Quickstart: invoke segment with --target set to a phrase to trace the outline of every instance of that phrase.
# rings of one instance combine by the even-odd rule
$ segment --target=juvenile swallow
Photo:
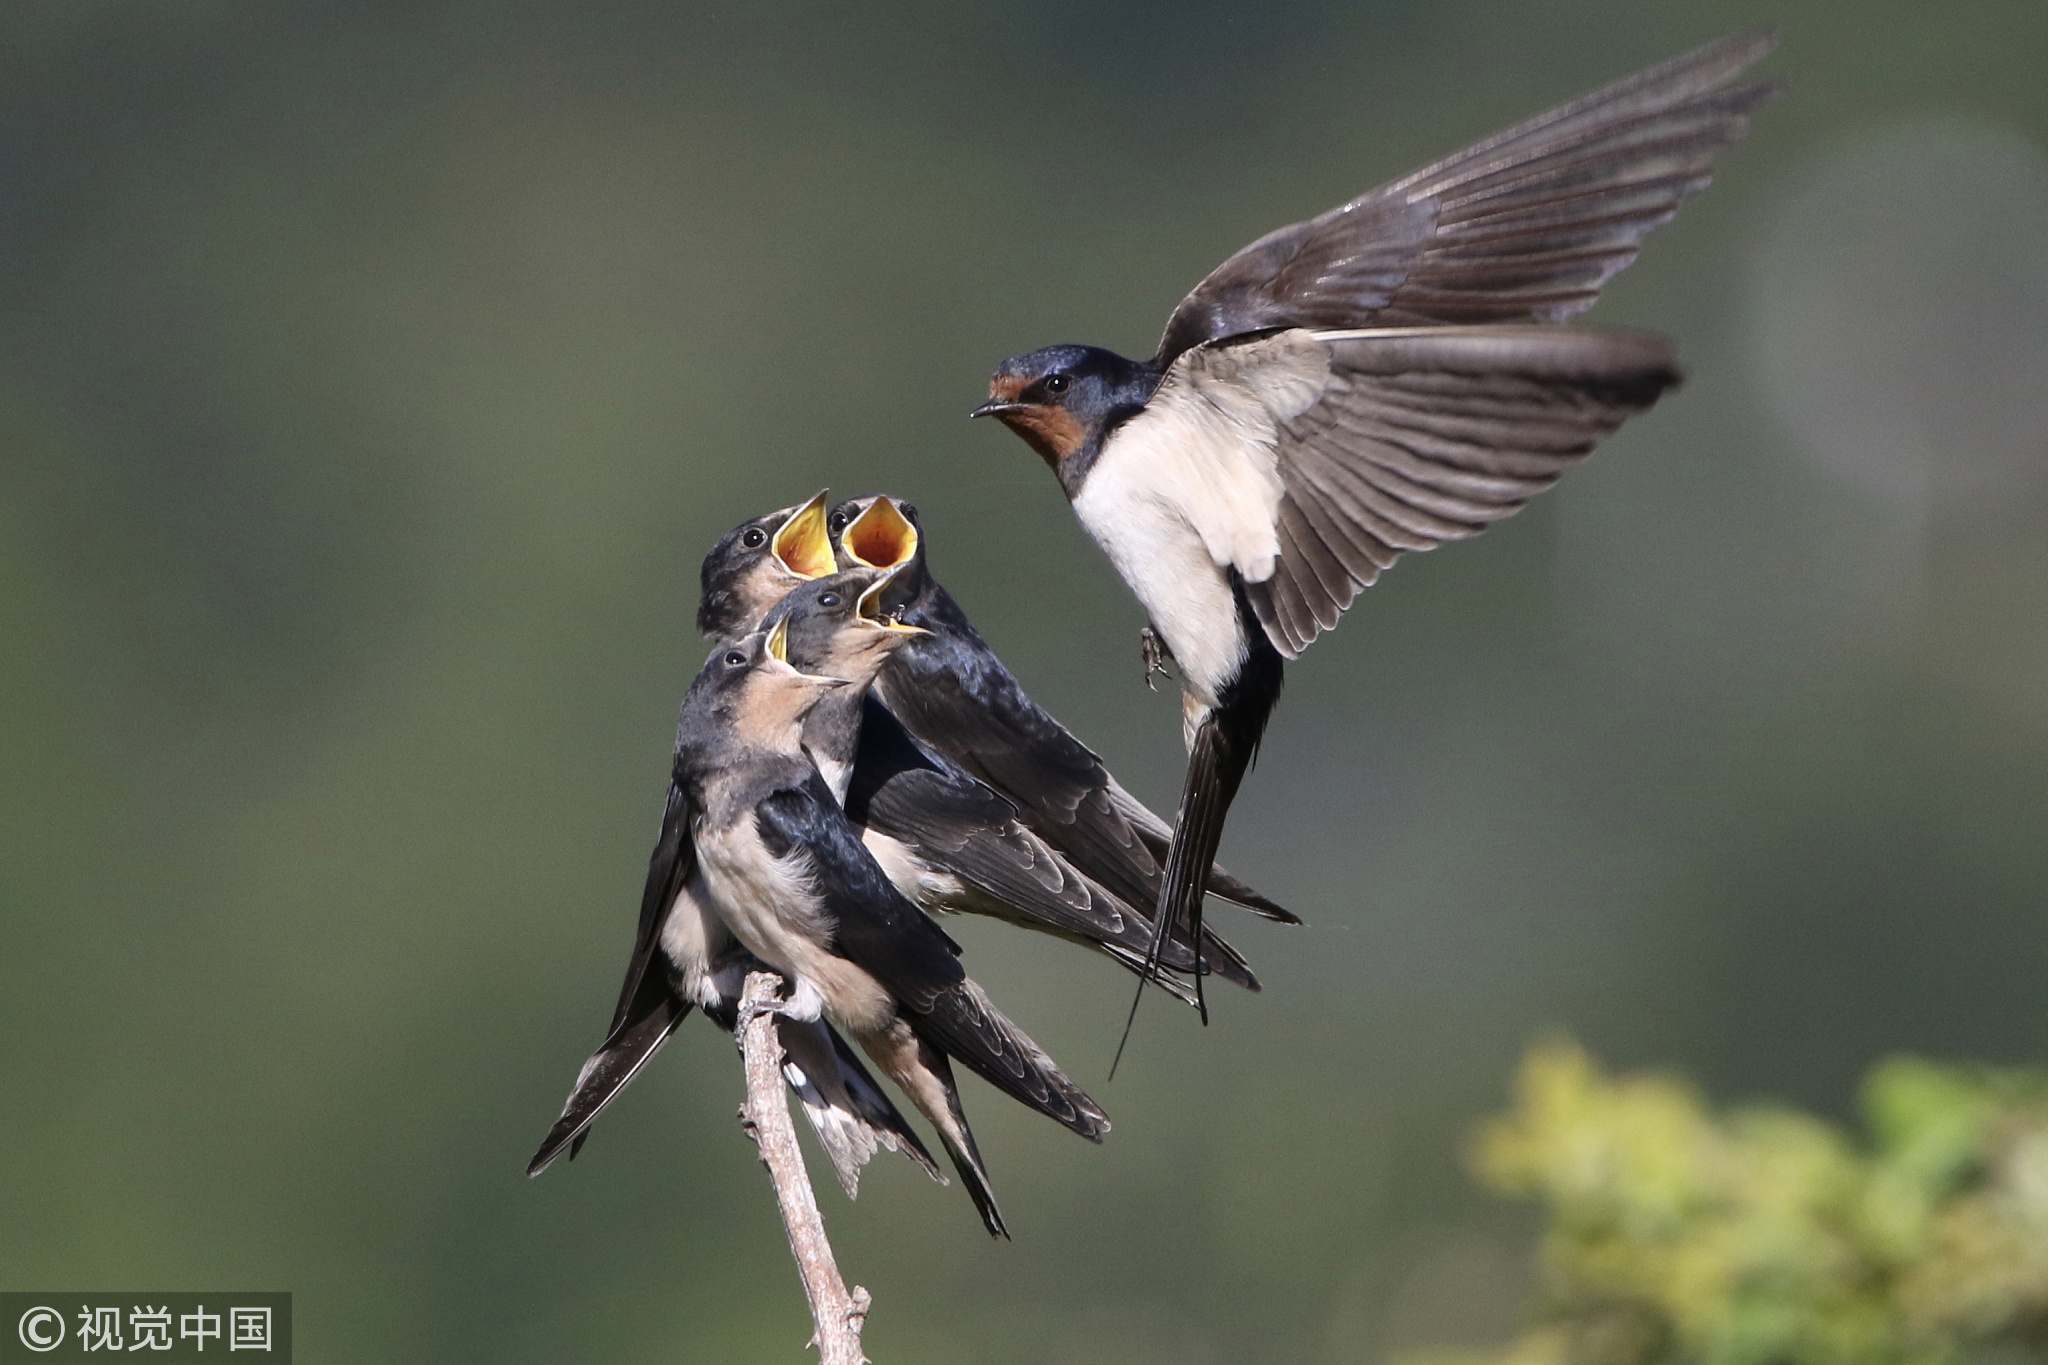
[[[833,573],[837,568],[826,526],[826,492],[822,490],[806,502],[746,521],[726,532],[705,556],[700,569],[700,603],[696,620],[700,635],[719,640],[735,639],[753,630],[770,608],[799,583]]]
[[[896,890],[860,840],[801,744],[804,717],[843,681],[798,672],[759,633],[715,651],[684,702],[676,767],[708,900],[744,948],[785,976],[792,990],[773,1012],[796,1019],[826,1018],[856,1041],[935,1126],[991,1235],[1007,1236],[951,1075],[950,1059],[957,1059],[1007,1094],[1093,1141],[1110,1127],[1103,1111],[965,976],[954,941]]]
[[[1083,876],[1022,823],[1014,805],[947,759],[920,746],[868,691],[887,659],[926,631],[895,618],[901,606],[890,596],[900,574],[859,568],[799,586],[772,611],[766,625],[782,625],[783,658],[799,671],[845,679],[854,685],[825,697],[804,720],[803,745],[870,852],[900,892],[926,912],[986,914],[1096,948],[1133,971],[1139,970],[1151,938],[1149,916],[1122,903]],[[1218,973],[1254,990],[1258,985],[1235,952],[1218,940]],[[1162,965],[1181,972],[1194,969],[1186,944],[1169,944]],[[1191,994],[1163,974],[1156,983],[1193,1003]]]
[[[620,996],[607,1036],[583,1066],[558,1119],[528,1164],[528,1176],[536,1176],[566,1149],[573,1160],[597,1116],[651,1060],[695,1006],[727,1032],[735,1031],[739,993],[746,974],[758,966],[708,907],[688,827],[688,802],[672,779],[644,890],[640,921]],[[823,1020],[777,1020],[786,1077],[849,1197],[856,1195],[860,1170],[879,1148],[901,1152],[942,1182],[943,1177],[919,1137],[836,1032]]]
[[[1098,756],[1030,697],[929,569],[927,542],[914,505],[879,494],[841,502],[827,523],[840,559],[849,565],[897,569],[890,592],[901,620],[928,632],[888,658],[875,689],[891,714],[927,749],[945,756],[1015,805],[1025,824],[1085,876],[1139,912],[1160,902],[1171,827],[1119,784]],[[1299,924],[1298,917],[1217,866],[1210,868],[1207,890],[1264,918]],[[1234,951],[1197,925],[1194,932],[1177,925],[1171,937],[1153,933],[1154,953],[1165,955],[1168,944],[1190,945],[1198,933],[1211,968],[1228,975],[1224,963],[1244,964]]]
[[[1189,762],[1156,919],[1161,936],[1195,925],[1225,816],[1280,693],[1284,660],[1298,656],[1401,554],[1472,536],[1515,511],[1678,380],[1672,347],[1656,337],[1551,326],[1593,305],[1604,283],[1634,259],[1641,239],[1708,183],[1714,156],[1739,138],[1771,86],[1735,79],[1774,45],[1761,33],[1719,41],[1527,121],[1317,216],[1270,232],[1221,263],[1172,310],[1155,354],[1137,361],[1094,346],[1057,345],[1004,360],[975,416],[993,416],[1015,431],[1052,469],[1078,517],[1138,599],[1179,667]]]

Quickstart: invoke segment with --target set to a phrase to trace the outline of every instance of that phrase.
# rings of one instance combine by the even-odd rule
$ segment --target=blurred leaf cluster
[[[1495,1191],[1542,1201],[1550,1218],[1542,1249],[1540,1323],[1506,1351],[1490,1354],[1441,1353],[1412,1358],[1412,1365],[1985,1365],[2048,1359],[2048,1074],[1900,1059],[1878,1065],[1861,1089],[1862,1134],[1780,1107],[1713,1112],[1685,1082],[1664,1076],[1609,1077],[1578,1047],[1557,1041],[1534,1049],[1521,1070],[1515,1108],[1485,1125],[1471,1149],[1476,1173]]]

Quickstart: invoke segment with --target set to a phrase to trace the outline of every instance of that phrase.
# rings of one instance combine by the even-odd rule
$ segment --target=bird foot
[[[1153,627],[1148,624],[1140,631],[1141,657],[1143,668],[1143,681],[1148,690],[1156,691],[1155,677],[1162,676],[1172,677],[1177,663],[1171,651]]]
[[[767,1014],[801,1023],[815,1022],[822,1016],[824,1001],[816,986],[806,979],[798,977],[788,997],[778,1000],[761,1000],[743,1001],[737,1009],[735,1035],[742,1034],[755,1019]]]
[[[782,1004],[778,1012],[784,1017],[800,1022],[811,1023],[820,1019],[823,1013],[824,1001],[822,994],[810,980],[799,976],[795,980],[795,986],[790,996]]]

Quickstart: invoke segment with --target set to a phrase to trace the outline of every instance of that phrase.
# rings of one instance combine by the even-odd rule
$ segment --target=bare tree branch
[[[815,1326],[812,1342],[819,1349],[820,1365],[865,1365],[860,1336],[870,1304],[870,1294],[858,1285],[849,1290],[837,1266],[790,1118],[782,1069],[784,1057],[773,1014],[753,1012],[780,999],[780,979],[772,973],[758,970],[747,975],[742,995],[740,1048],[743,1054],[747,1096],[740,1115],[743,1128],[754,1141],[769,1173]]]

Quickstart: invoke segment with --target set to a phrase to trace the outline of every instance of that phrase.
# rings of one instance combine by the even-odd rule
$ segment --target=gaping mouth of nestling
[[[806,580],[824,577],[838,571],[827,524],[826,504],[827,490],[822,490],[796,510],[775,533],[770,546],[772,554],[788,570]]]
[[[840,547],[848,558],[861,565],[881,569],[893,569],[908,563],[915,555],[918,543],[918,532],[889,496],[878,496],[842,533]]]
[[[897,569],[884,574],[859,597],[856,604],[857,615],[863,624],[910,636],[926,635],[929,631],[900,619],[908,604],[908,595],[904,590],[904,575]]]
[[[766,638],[764,649],[771,662],[767,667],[768,672],[785,682],[815,689],[830,690],[849,685],[848,680],[832,676],[807,672],[790,663],[788,646],[788,618],[785,614],[776,623]]]

